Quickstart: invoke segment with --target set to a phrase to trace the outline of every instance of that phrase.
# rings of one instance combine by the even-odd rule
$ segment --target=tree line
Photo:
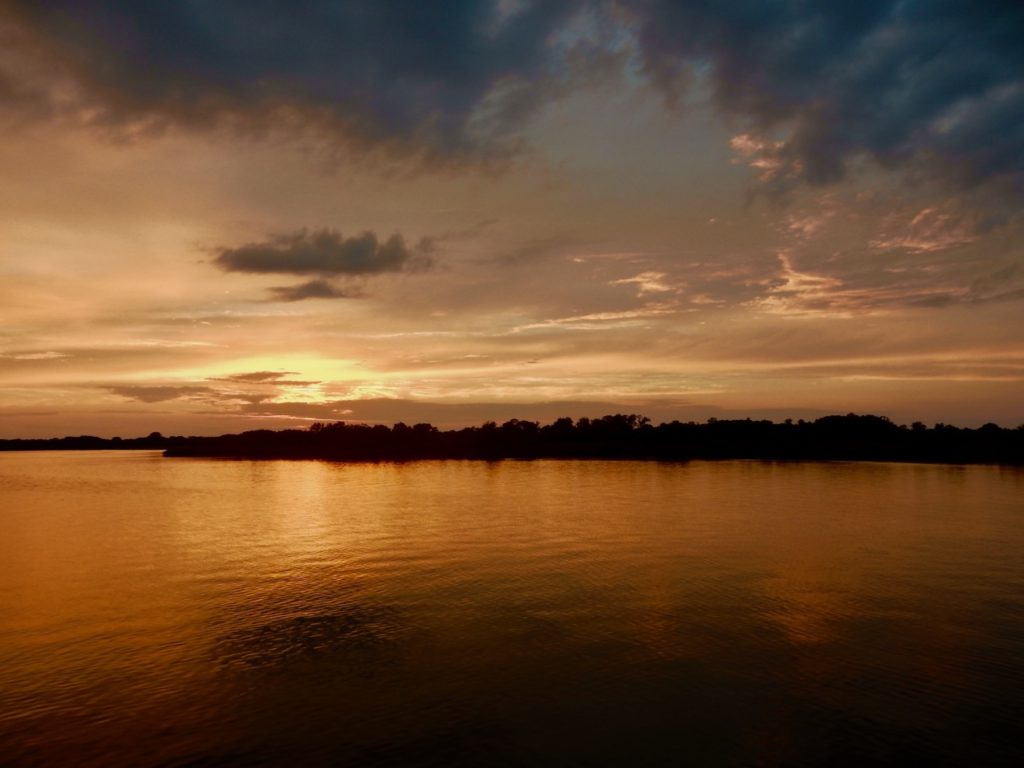
[[[548,424],[516,419],[444,432],[429,424],[383,426],[345,423],[316,423],[306,430],[256,431],[218,437],[171,438],[166,447],[167,456],[220,456],[354,460],[594,458],[678,460],[743,458],[763,459],[919,461],[953,463],[1024,463],[1024,428],[1005,429],[991,423],[975,430],[942,424],[901,426],[884,417],[854,414],[829,416],[812,421],[723,420],[711,419],[703,423],[674,421],[657,425],[637,414],[616,414],[593,419],[562,417]]]
[[[720,420],[712,418],[703,423],[675,421],[654,425],[644,416],[617,414],[592,419],[562,417],[548,424],[518,419],[444,431],[426,423],[389,426],[339,422],[314,424],[307,429],[259,430],[213,437],[164,436],[157,432],[142,438],[126,439],[85,436],[43,440],[0,440],[0,450],[106,449],[160,449],[171,457],[308,458],[352,461],[398,461],[422,459],[508,459],[581,458],[678,460],[699,459],[857,460],[1024,464],[1024,425],[1010,430],[991,423],[973,430],[939,423],[929,428],[923,424],[899,425],[882,416],[850,414],[821,417],[815,421]]]

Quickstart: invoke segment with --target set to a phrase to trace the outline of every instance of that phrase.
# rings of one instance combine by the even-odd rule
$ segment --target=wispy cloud
[[[298,375],[294,371],[255,371],[243,373],[233,374],[220,377],[215,377],[211,380],[250,383],[256,383],[277,382],[291,375]]]
[[[933,283],[927,280],[905,281],[891,285],[850,286],[839,277],[800,270],[794,266],[791,255],[783,252],[778,255],[781,268],[778,278],[768,287],[765,295],[748,303],[752,308],[770,313],[798,317],[813,317],[817,316],[850,317],[863,313],[884,311],[899,307],[917,306],[922,307],[938,307],[971,299],[968,287],[957,287],[941,282]]]
[[[211,394],[214,390],[201,386],[171,386],[149,385],[118,385],[105,388],[115,395],[132,400],[145,403],[152,403],[191,398],[198,396]]]
[[[268,289],[273,301],[292,302],[313,299],[357,298],[365,295],[361,290],[350,288],[341,288],[323,279],[317,279],[291,286],[275,286]]]
[[[650,318],[674,314],[677,310],[677,304],[673,302],[661,302],[659,303],[650,303],[642,308],[618,311],[598,312],[552,319],[521,325],[514,328],[513,333],[531,330],[557,328],[580,330],[586,330],[606,328],[613,324],[630,324]]]
[[[638,296],[643,296],[652,293],[664,293],[676,290],[676,286],[670,285],[667,281],[667,275],[662,272],[647,271],[631,277],[614,280],[609,282],[609,285],[637,285]]]
[[[0,357],[16,360],[27,361],[54,360],[67,358],[69,355],[63,352],[53,351],[32,351],[28,352],[18,352],[6,354],[0,353]]]
[[[869,244],[875,249],[902,249],[916,253],[925,253],[944,250],[968,244],[980,238],[976,223],[971,217],[956,209],[953,203],[948,202],[942,205],[927,206],[916,212],[891,214],[884,219],[881,226],[882,233]]]

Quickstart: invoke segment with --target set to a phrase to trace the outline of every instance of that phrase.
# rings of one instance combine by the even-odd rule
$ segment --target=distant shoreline
[[[990,423],[974,430],[939,424],[929,428],[919,422],[909,426],[897,425],[884,417],[865,415],[828,416],[812,421],[710,420],[704,423],[674,421],[654,426],[643,416],[617,414],[595,419],[558,419],[547,425],[513,419],[500,425],[490,421],[478,427],[442,431],[428,424],[386,426],[344,423],[316,424],[306,430],[261,430],[211,437],[164,436],[155,432],[145,437],[126,439],[85,436],[44,439],[0,440],[1,451],[76,450],[162,450],[167,457],[215,457],[249,459],[321,459],[341,461],[400,461],[430,459],[619,459],[652,460],[726,459],[886,461],[956,464],[1024,464],[1024,427],[1009,429]]]

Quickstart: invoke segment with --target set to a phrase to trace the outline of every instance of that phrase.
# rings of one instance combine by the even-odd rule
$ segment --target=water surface
[[[848,463],[695,462],[686,464],[580,461],[353,464],[167,459],[150,452],[0,453],[0,763],[15,765],[824,765],[905,764],[912,759],[966,765],[1020,764],[1024,703],[1024,471],[1004,468]]]

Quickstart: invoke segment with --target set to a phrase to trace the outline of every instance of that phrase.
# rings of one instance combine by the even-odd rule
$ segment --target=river
[[[1011,468],[868,463],[515,461],[354,464],[164,458],[155,452],[0,453],[0,763],[7,765],[736,765],[1021,764],[1024,714],[1024,470]]]

